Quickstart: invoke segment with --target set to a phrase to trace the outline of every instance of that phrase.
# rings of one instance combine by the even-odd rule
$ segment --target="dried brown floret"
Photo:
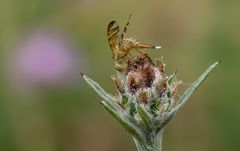
[[[156,66],[162,75],[163,74],[165,73],[165,65],[163,61],[163,57],[159,59],[156,59]]]
[[[151,59],[147,54],[143,53],[141,53],[137,58],[131,59],[129,60],[128,65],[128,71],[127,76],[128,82],[128,86],[131,93],[135,93],[138,90],[144,88],[151,87],[153,82],[155,79],[154,65]]]
[[[140,91],[138,95],[138,96],[140,103],[142,103],[147,104],[149,100],[149,95],[147,91]]]
[[[161,82],[156,85],[157,95],[160,97],[164,96],[166,93],[168,88],[167,85],[167,79],[166,78],[164,79],[161,81],[159,81]]]

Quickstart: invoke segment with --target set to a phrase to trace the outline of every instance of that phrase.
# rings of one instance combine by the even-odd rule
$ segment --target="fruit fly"
[[[122,72],[126,71],[126,65],[125,65],[131,50],[134,50],[138,52],[139,53],[141,53],[142,52],[137,49],[148,49],[146,48],[154,49],[158,49],[162,47],[158,46],[154,46],[147,44],[141,42],[133,38],[125,38],[125,35],[127,31],[131,17],[131,13],[126,24],[120,36],[120,31],[119,27],[116,22],[117,21],[111,21],[108,25],[107,30],[108,42],[110,47],[112,51],[112,58],[114,59],[115,63],[115,67],[118,71]]]

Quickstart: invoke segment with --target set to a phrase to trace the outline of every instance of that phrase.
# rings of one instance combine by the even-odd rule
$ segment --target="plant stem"
[[[163,129],[161,130],[157,133],[155,131],[153,132],[148,132],[146,133],[147,137],[146,143],[141,143],[135,139],[133,138],[136,145],[138,151],[162,151],[162,143]]]

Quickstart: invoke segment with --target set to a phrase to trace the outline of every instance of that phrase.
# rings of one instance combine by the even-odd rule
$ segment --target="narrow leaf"
[[[207,68],[197,80],[189,87],[181,97],[179,101],[179,104],[175,105],[177,106],[175,107],[171,110],[170,109],[170,114],[177,112],[187,101],[192,94],[200,85],[213,70],[217,68],[216,67],[222,62],[219,61],[217,62],[216,62]]]
[[[105,101],[103,101],[100,103],[104,106],[105,110],[111,114],[124,128],[127,132],[129,132],[132,136],[138,140],[138,141],[143,143],[144,141],[143,137],[141,133],[136,126],[135,126],[127,120],[126,121],[126,117],[123,114],[123,113],[118,112],[118,113],[113,110],[112,109]]]
[[[89,86],[94,89],[96,93],[97,91],[97,93],[107,104],[113,108],[119,109],[119,105],[115,102],[113,97],[106,92],[98,83],[92,80],[92,79],[87,76],[82,74],[83,77]]]

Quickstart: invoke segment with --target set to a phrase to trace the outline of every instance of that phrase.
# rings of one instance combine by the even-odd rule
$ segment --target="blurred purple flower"
[[[63,35],[57,32],[50,32],[46,30],[36,30],[38,31],[31,32],[21,41],[20,45],[17,45],[17,49],[15,49],[13,56],[11,60],[11,64],[13,65],[12,72],[14,79],[14,84],[21,84],[21,86],[39,87],[46,86],[58,86],[69,83],[73,83],[77,76],[79,79],[79,72],[85,66],[83,58],[86,58],[75,51],[69,40],[65,39]]]

